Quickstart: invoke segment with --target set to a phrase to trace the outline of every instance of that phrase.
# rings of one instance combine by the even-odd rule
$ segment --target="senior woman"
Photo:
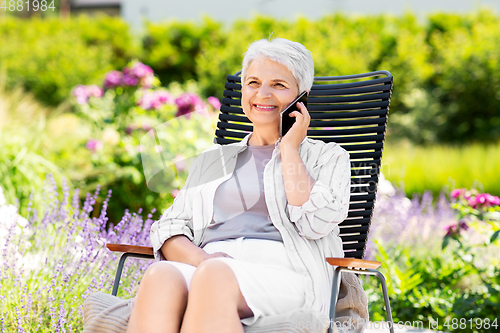
[[[314,65],[310,52],[301,44],[283,39],[257,41],[250,45],[243,60],[242,81],[242,109],[253,125],[253,131],[240,142],[223,146],[215,144],[200,155],[191,168],[186,184],[175,199],[173,204],[151,228],[151,239],[157,259],[167,259],[151,265],[143,277],[134,305],[127,332],[181,332],[185,333],[208,332],[243,332],[243,325],[251,325],[261,317],[285,313],[298,308],[308,308],[328,314],[332,269],[325,261],[325,257],[344,257],[337,224],[347,217],[349,198],[350,170],[348,153],[335,143],[326,143],[305,137],[311,117],[302,102],[297,105],[299,110],[289,114],[296,119],[291,129],[280,139],[280,114],[302,91],[310,91],[313,83]]]

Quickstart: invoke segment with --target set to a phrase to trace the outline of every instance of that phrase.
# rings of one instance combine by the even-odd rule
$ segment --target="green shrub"
[[[199,23],[171,21],[159,23],[147,23],[145,32],[140,41],[131,35],[126,24],[121,19],[79,17],[66,22],[55,18],[23,20],[7,17],[0,23],[0,36],[4,42],[0,46],[0,66],[7,70],[9,88],[20,82],[42,101],[54,105],[68,97],[70,88],[78,84],[101,84],[100,77],[109,70],[122,68],[129,60],[136,58],[152,67],[165,85],[173,81],[184,82],[195,79],[199,84],[203,96],[221,96],[226,75],[240,70],[243,55],[251,41],[272,36],[288,38],[303,43],[313,54],[317,75],[340,75],[385,69],[393,73],[395,81],[391,104],[391,115],[388,135],[397,138],[405,137],[417,143],[446,142],[461,143],[471,141],[489,142],[500,139],[500,117],[497,111],[500,106],[500,78],[497,73],[500,65],[500,17],[485,10],[467,14],[432,14],[422,23],[412,13],[397,17],[386,15],[351,17],[341,14],[328,14],[317,20],[302,18],[289,21],[260,16],[247,20],[239,20],[228,27],[207,18]]]
[[[21,84],[41,101],[50,105],[57,105],[67,99],[73,87],[78,84],[100,83],[101,76],[111,69],[122,66],[134,56],[137,49],[134,45],[129,29],[126,23],[120,19],[114,19],[106,17],[90,18],[83,16],[66,21],[54,18],[23,20],[10,17],[5,17],[0,23],[0,37],[3,41],[0,45],[0,67],[7,71],[7,87],[12,88],[17,84]]]

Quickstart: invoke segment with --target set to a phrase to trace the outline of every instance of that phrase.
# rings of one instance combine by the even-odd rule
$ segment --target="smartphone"
[[[288,106],[280,113],[280,137],[283,137],[290,129],[293,125],[295,121],[295,117],[290,117],[289,114],[294,111],[300,111],[296,104],[301,101],[307,108],[307,93],[308,92],[304,91]]]

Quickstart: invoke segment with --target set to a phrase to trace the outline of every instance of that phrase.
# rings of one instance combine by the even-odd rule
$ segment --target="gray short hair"
[[[283,65],[291,72],[295,79],[300,92],[305,91],[310,91],[314,80],[314,64],[311,52],[305,48],[302,44],[281,38],[277,38],[272,40],[263,39],[252,43],[245,54],[243,61],[242,72],[242,81],[245,79],[248,68],[251,62],[259,58],[267,58]]]

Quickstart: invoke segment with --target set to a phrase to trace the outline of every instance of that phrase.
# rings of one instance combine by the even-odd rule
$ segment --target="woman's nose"
[[[271,97],[272,94],[270,88],[265,86],[261,86],[258,91],[257,93],[258,97],[263,98],[267,98]]]

